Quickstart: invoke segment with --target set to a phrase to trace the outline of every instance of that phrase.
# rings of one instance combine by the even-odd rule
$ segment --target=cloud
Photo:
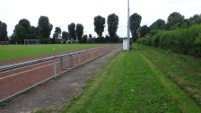
[[[118,34],[121,36],[126,36],[127,32],[127,0],[56,0],[5,0],[1,1],[0,14],[1,20],[7,24],[8,28],[8,32],[9,36],[13,33],[13,29],[20,19],[26,18],[30,21],[31,25],[37,26],[39,17],[43,15],[49,17],[50,22],[54,27],[61,26],[62,31],[67,31],[67,27],[71,22],[83,24],[85,30],[87,34],[92,34],[93,36],[97,36],[94,30],[93,22],[93,18],[98,15],[104,16],[107,21],[107,15],[114,13],[119,16],[119,25]],[[130,15],[136,12],[142,16],[142,21],[141,25],[148,25],[148,26],[158,19],[163,19],[166,21],[170,13],[176,11],[188,18],[196,14],[201,13],[201,1],[199,0],[141,0],[130,0]],[[51,31],[54,32],[54,29]]]

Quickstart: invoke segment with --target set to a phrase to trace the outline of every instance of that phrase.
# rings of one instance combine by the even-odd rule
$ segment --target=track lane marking
[[[52,64],[49,64],[41,66],[35,68],[29,69],[31,70],[24,71],[17,73],[13,74],[0,78],[0,80],[1,80],[12,77],[22,74],[32,71],[37,70],[37,69],[47,67],[51,65],[54,65],[54,63],[50,63]],[[7,71],[7,72],[17,70],[20,68],[12,70]],[[35,66],[40,64],[33,64],[33,65],[30,66],[34,66],[35,65]],[[75,59],[79,57],[76,56],[72,59]],[[57,64],[61,62],[59,61],[57,62],[55,63]],[[68,59],[64,60],[62,61],[65,61],[70,60]],[[22,67],[19,69],[24,68],[26,67]],[[44,62],[42,63],[46,63],[48,62]]]

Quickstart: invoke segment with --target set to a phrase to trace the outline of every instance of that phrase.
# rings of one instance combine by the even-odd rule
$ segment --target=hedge
[[[195,25],[188,28],[182,28],[170,31],[159,31],[153,35],[148,35],[144,37],[140,38],[139,38],[137,42],[139,43],[148,45],[158,47],[175,52],[185,54],[192,55],[194,56],[201,57],[201,25]]]

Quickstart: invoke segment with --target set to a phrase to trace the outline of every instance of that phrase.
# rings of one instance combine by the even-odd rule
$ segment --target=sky
[[[93,21],[94,17],[100,15],[107,20],[108,15],[115,13],[119,18],[119,22],[117,34],[121,37],[127,37],[127,13],[128,9],[127,8],[128,0],[0,0],[0,20],[7,24],[8,37],[12,35],[15,26],[20,20],[25,18],[29,21],[31,25],[36,27],[38,24],[38,20],[40,16],[47,16],[50,22],[53,26],[53,31],[52,29],[51,38],[54,31],[55,31],[55,27],[59,27],[60,25],[62,31],[68,31],[67,27],[70,23],[74,22],[75,24],[79,23],[84,26],[84,34],[92,34],[93,37],[98,35],[94,32],[94,28]],[[166,21],[169,15],[173,12],[178,12],[184,16],[185,18],[189,18],[196,14],[201,14],[201,0],[130,0],[130,15],[137,13],[142,16],[141,26],[145,25],[149,26],[158,19],[162,19]],[[108,34],[107,29],[107,23],[104,33],[103,31],[103,36]]]

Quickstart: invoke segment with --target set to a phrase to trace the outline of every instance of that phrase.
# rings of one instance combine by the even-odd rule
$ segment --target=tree
[[[0,21],[0,41],[7,41],[8,40],[7,35],[7,27],[6,23]]]
[[[184,15],[183,17],[180,13],[176,12],[171,13],[168,17],[168,21],[165,27],[167,30],[172,30],[178,28],[183,28],[187,27],[187,23],[185,22]]]
[[[95,40],[92,36],[92,34],[89,34],[89,38],[87,42],[90,43],[95,43]]]
[[[64,31],[62,33],[62,39],[68,40],[70,37],[68,32]]]
[[[92,39],[92,34],[89,34],[89,38]]]
[[[153,29],[159,30],[160,29],[164,29],[165,23],[165,21],[161,19],[159,19],[155,21],[150,27],[150,29],[154,30]]]
[[[57,42],[58,38],[59,38],[61,33],[61,30],[58,26],[57,28],[56,26],[55,31],[53,35],[53,39],[55,43]]]
[[[201,24],[201,13],[199,16],[198,14],[193,16],[193,20],[195,23],[196,24]]]
[[[88,37],[89,36],[85,35],[83,37],[82,43],[87,43],[87,39]]]
[[[140,31],[140,35],[141,37],[145,37],[150,31],[150,29],[151,28],[147,27],[147,25],[145,25],[141,27]]]
[[[94,28],[95,26],[94,30],[97,34],[100,39],[102,36],[103,30],[104,32],[105,22],[105,18],[103,18],[103,17],[99,15],[99,16],[94,17]]]
[[[71,39],[77,40],[76,39],[75,27],[75,23],[72,23],[68,25],[68,31],[70,35]]]
[[[12,41],[14,42],[23,43],[24,39],[28,38],[27,37],[27,34],[25,28],[21,25],[17,24],[15,27]]]
[[[53,27],[52,23],[51,25],[48,18],[49,17],[43,16],[42,15],[39,19],[38,23],[39,35],[40,38],[49,38],[50,37],[51,31]]]
[[[37,28],[33,26],[31,26],[30,29],[30,38],[32,39],[36,39],[37,37]]]
[[[113,13],[114,14],[110,14],[107,19],[108,29],[109,34],[112,42],[117,42],[118,40],[117,34],[116,33],[118,28],[119,20],[118,16],[117,15]]]
[[[26,19],[21,19],[18,24],[24,27],[26,31],[27,34],[30,34],[30,26],[31,28],[30,22]]]
[[[189,27],[196,24],[201,24],[201,13],[200,15],[196,14],[194,16],[189,18],[189,19],[186,20],[188,24]]]
[[[142,17],[138,14],[137,13],[133,13],[135,14],[131,15],[130,20],[130,27],[133,41],[136,42],[138,37],[139,37],[140,33],[140,25]]]
[[[79,42],[81,42],[81,40],[83,33],[84,28],[82,24],[77,24],[76,27],[76,34],[78,38]]]

